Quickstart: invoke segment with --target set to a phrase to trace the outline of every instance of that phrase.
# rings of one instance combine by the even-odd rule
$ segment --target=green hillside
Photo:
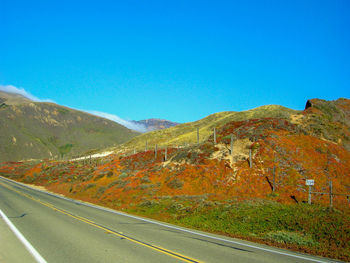
[[[12,161],[28,159],[56,158],[74,156],[95,149],[100,149],[120,144],[125,142],[138,134],[140,134],[112,121],[52,103],[34,102],[19,95],[0,92],[0,125],[1,129],[0,138],[0,161]]]
[[[154,131],[139,135],[140,136],[135,137],[123,145],[123,147],[130,149],[136,148],[138,150],[144,149],[147,141],[148,147],[153,147],[156,145],[179,145],[189,143],[197,143],[197,128],[199,128],[200,141],[207,139],[210,134],[212,134],[214,127],[220,127],[225,124],[232,121],[240,121],[252,119],[271,117],[284,118],[290,119],[292,115],[300,114],[300,112],[277,105],[267,105],[246,111],[238,112],[221,112],[210,115],[200,120],[193,122],[181,124],[167,129]]]

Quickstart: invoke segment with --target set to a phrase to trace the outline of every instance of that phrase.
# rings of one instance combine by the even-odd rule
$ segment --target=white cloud
[[[92,111],[88,110],[90,111],[85,111],[92,114],[98,116],[111,120],[120,124],[130,129],[141,132],[142,133],[147,132],[148,130],[145,125],[135,123],[135,122],[125,120],[116,115],[102,112],[96,111]]]
[[[40,99],[26,91],[22,88],[18,88],[12,85],[0,85],[0,91],[5,91],[3,92],[18,94],[23,96],[27,98],[36,102],[53,102],[53,103],[55,102],[49,99]]]
[[[108,119],[118,123],[130,129],[141,132],[146,132],[148,131],[146,127],[144,125],[135,123],[134,122],[125,120],[121,118],[116,115],[111,114],[92,110],[80,110],[78,111],[83,111],[94,115]],[[45,100],[37,98],[22,88],[18,88],[14,86],[10,85],[0,85],[0,91],[3,91],[9,93],[19,94],[31,100],[38,102],[50,102],[55,103],[55,102],[49,99],[45,99]]]

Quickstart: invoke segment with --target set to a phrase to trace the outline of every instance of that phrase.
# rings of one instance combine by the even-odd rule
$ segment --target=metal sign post
[[[306,184],[308,187],[308,202],[311,206],[311,191],[312,187],[314,184],[314,179],[308,179],[306,180]]]

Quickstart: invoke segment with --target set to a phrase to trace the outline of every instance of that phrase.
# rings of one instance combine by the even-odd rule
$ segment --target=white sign
[[[306,181],[306,185],[310,186],[314,185],[314,179],[307,179]]]

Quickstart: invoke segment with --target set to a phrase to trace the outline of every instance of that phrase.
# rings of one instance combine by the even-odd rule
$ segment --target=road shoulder
[[[32,255],[29,253],[25,247],[12,231],[1,216],[0,217],[0,262],[9,263],[32,263],[36,262]]]

